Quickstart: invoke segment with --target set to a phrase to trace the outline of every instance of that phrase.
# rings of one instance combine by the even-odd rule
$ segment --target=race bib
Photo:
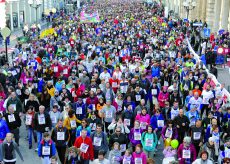
[[[131,159],[127,158],[124,158],[122,164],[131,164]]]
[[[96,92],[96,88],[91,88],[91,91]]]
[[[94,130],[92,131],[96,130],[96,123],[90,123],[91,130]]]
[[[183,150],[182,154],[182,158],[186,159],[190,159],[191,155],[191,154],[190,150]]]
[[[147,138],[146,138],[145,142],[145,146],[152,147],[153,145],[153,139]]]
[[[54,71],[55,73],[58,72],[58,67],[54,67]]]
[[[204,96],[203,100],[203,104],[208,104],[209,102],[209,98],[205,98]]]
[[[184,90],[188,90],[189,89],[187,85],[185,83],[184,88]]]
[[[75,120],[71,120],[70,122],[71,128],[76,128],[76,121]]]
[[[64,75],[68,74],[68,70],[66,69],[64,69],[63,72],[63,74],[66,74]]]
[[[42,149],[42,155],[45,156],[49,156],[50,154],[50,147],[48,146],[43,146]]]
[[[90,146],[84,143],[82,143],[80,147],[80,151],[84,153],[86,153],[89,147]]]
[[[106,111],[106,118],[112,118],[112,112],[110,111]]]
[[[10,114],[9,116],[8,114],[8,119],[10,123],[15,121],[15,117],[14,114]]]
[[[102,138],[98,137],[94,137],[93,144],[93,145],[97,146],[101,146]]]
[[[45,118],[43,114],[43,116],[39,115],[41,116],[38,116],[38,121],[39,125],[45,124]]]
[[[230,158],[230,150],[228,149],[226,150],[225,151],[225,158]]]
[[[142,158],[135,158],[134,162],[135,160],[135,164],[144,164],[142,162]]]
[[[141,95],[136,95],[135,98],[136,96],[136,101],[140,101],[141,99]]]
[[[134,132],[134,140],[141,140],[141,133],[139,132]]]
[[[157,126],[159,127],[163,127],[164,125],[164,120],[157,120]]]
[[[52,118],[51,116],[51,120],[53,124],[56,124],[57,123],[57,119],[54,115]]]
[[[82,114],[82,107],[77,107],[76,112],[76,114]]]
[[[140,122],[140,125],[141,129],[146,129],[146,123],[144,122]]]
[[[57,140],[64,140],[65,136],[65,133],[63,132],[57,132]]]
[[[169,86],[169,83],[166,81],[164,81],[164,86]]]
[[[166,138],[171,138],[172,136],[172,130],[167,129],[165,135]]]
[[[16,111],[16,104],[11,104],[12,108],[13,106],[14,111]]]
[[[117,82],[112,82],[112,88],[117,88],[118,84],[117,86]]]
[[[25,124],[27,125],[31,125],[32,121],[32,115],[28,115],[27,113],[26,118]]]
[[[130,119],[124,119],[124,125],[129,126],[130,126]]]
[[[151,91],[152,95],[157,95],[157,89],[152,89]]]
[[[201,132],[194,132],[193,136],[194,140],[199,140],[201,136]]]
[[[121,144],[120,146],[120,150],[121,152],[125,152],[126,150],[126,144]]]

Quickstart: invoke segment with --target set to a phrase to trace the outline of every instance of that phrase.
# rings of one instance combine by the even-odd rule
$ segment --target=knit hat
[[[215,142],[215,138],[213,137],[209,137],[209,142]]]

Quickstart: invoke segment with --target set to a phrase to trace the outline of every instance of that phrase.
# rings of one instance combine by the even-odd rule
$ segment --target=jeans
[[[48,157],[43,157],[42,160],[42,164],[50,164],[50,158]]]
[[[33,128],[29,127],[28,130],[28,137],[29,145],[32,145],[32,134],[34,136],[34,140],[36,140],[36,133],[35,133]]]
[[[42,132],[38,132],[37,130],[37,137],[38,147],[42,139],[43,135],[43,133]]]

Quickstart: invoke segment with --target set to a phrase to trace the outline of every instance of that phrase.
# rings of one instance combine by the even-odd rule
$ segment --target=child
[[[33,106],[29,106],[29,107],[26,113],[25,120],[25,124],[28,128],[28,135],[29,149],[33,148],[32,147],[32,134],[34,137],[35,143],[37,142],[37,138],[35,133],[34,131],[34,127],[33,122],[35,113],[33,109]]]
[[[163,163],[163,164],[167,164],[175,160],[175,156],[177,153],[176,149],[174,149],[170,146],[166,147],[165,147],[163,151],[164,156]]]
[[[112,164],[120,164],[121,156],[120,146],[118,142],[115,142],[113,145],[113,149],[110,151],[109,156],[109,160],[111,163]]]
[[[125,163],[129,164],[133,163],[132,155],[131,154],[130,150],[127,149],[125,152],[124,156],[122,158],[122,163],[127,164]]]
[[[51,159],[51,164],[58,164],[58,158],[56,156],[52,156]]]

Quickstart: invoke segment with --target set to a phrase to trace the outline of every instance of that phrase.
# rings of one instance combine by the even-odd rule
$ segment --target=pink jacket
[[[0,102],[0,112],[4,112],[5,110],[4,106],[3,108],[4,100],[3,100],[1,101]]]
[[[196,160],[197,155],[196,150],[193,144],[189,144],[191,145],[187,148],[185,148],[183,144],[180,144],[179,148],[178,149],[178,154],[177,152],[178,156],[179,164],[184,164],[185,162],[185,160],[182,155],[183,153],[184,148],[186,150],[190,150],[190,155],[191,153],[190,160],[191,163]]]
[[[165,101],[168,101],[169,99],[169,93],[167,92],[168,93],[163,93],[162,90],[159,94],[158,99],[160,108],[161,107],[165,107]]]
[[[150,123],[150,115],[148,114],[145,115],[139,114],[137,115],[136,116],[135,120],[138,120],[141,124],[143,122],[147,124],[145,125],[149,125]]]
[[[147,157],[145,153],[143,152],[139,153],[133,152],[132,155],[134,163],[135,163],[135,158],[141,158],[142,159],[142,163],[145,164],[147,163]]]

